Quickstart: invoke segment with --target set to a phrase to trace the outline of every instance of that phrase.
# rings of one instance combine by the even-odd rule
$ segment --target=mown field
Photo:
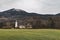
[[[0,29],[0,40],[60,40],[60,30],[54,29]]]

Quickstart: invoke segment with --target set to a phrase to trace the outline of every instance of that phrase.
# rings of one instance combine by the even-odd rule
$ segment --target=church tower
[[[18,28],[18,23],[16,19],[15,24],[15,28]]]

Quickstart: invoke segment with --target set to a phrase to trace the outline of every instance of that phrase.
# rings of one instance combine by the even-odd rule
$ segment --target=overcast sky
[[[0,3],[0,11],[1,11],[7,10],[13,8],[20,9],[24,10],[28,12],[34,12],[42,14],[50,14],[48,13],[53,14],[55,14],[60,12],[60,0],[1,0]]]

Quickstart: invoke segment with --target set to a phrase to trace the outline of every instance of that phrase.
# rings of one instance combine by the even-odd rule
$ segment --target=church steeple
[[[15,24],[15,28],[17,28],[18,27],[18,23],[16,19]]]

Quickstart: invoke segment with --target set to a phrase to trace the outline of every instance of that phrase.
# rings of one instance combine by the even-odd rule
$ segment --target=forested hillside
[[[19,23],[19,25],[23,25],[27,26],[27,24],[31,25],[32,27],[32,28],[36,29],[37,27],[37,29],[42,28],[53,28],[57,29],[55,28],[60,29],[60,13],[59,13],[55,15],[44,15],[36,13],[29,13],[23,10],[19,9],[12,8],[12,9],[1,12],[0,13],[0,28],[12,28],[13,27],[14,29],[14,23],[16,19]],[[26,28],[27,28],[27,27],[26,26]]]

